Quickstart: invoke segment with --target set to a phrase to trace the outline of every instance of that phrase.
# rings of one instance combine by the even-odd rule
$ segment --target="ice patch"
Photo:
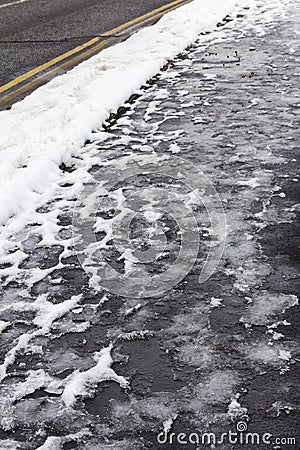
[[[0,335],[10,324],[10,322],[5,322],[7,321],[0,320]]]
[[[274,365],[276,366],[281,365],[285,362],[290,362],[292,357],[291,353],[283,348],[282,348],[277,345],[269,345],[265,343],[260,343],[247,350],[247,354],[249,358],[255,362],[267,365]]]
[[[252,300],[254,302],[248,308],[246,313],[241,319],[241,321],[247,324],[256,325],[267,325],[271,323],[279,314],[283,314],[286,310],[294,306],[298,305],[298,299],[295,295],[277,294],[275,293],[273,294],[266,291],[261,292],[256,294],[255,295]]]
[[[0,440],[0,449],[3,450],[19,450],[24,449],[24,445],[19,442],[9,439],[5,439],[7,440]]]
[[[211,297],[210,302],[211,307],[213,308],[217,308],[225,305],[222,304],[223,300],[224,299],[219,298]]]

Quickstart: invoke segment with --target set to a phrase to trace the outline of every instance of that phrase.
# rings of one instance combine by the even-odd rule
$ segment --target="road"
[[[263,10],[260,0],[257,9],[242,11],[232,22],[204,37],[174,61],[101,128],[92,133],[82,152],[61,167],[62,179],[53,192],[53,200],[41,206],[30,216],[25,229],[19,230],[17,218],[7,225],[7,258],[0,261],[2,326],[0,404],[0,448],[15,450],[77,449],[82,450],[171,450],[205,448],[224,450],[286,449],[299,448],[299,303],[299,252],[297,231],[299,227],[299,78],[298,61],[300,49],[298,36],[299,4],[292,0],[283,15]],[[199,285],[199,275],[210,248],[220,245],[201,202],[211,201],[213,191],[209,185],[196,192],[182,177],[185,167],[191,180],[211,179],[221,199],[227,224],[226,248],[218,267],[209,279]],[[136,248],[147,254],[150,236],[157,251],[151,261],[133,261],[122,253],[122,231]],[[152,298],[144,294],[150,277],[161,277],[169,267],[174,267],[181,247],[185,254],[170,287],[162,277]],[[194,264],[184,278],[185,263],[190,261],[195,229],[199,232],[200,247]],[[121,279],[130,280],[126,290],[117,277],[110,279],[108,291],[103,290],[107,268],[118,270]],[[229,430],[243,438],[245,429],[256,435],[255,443],[228,441]],[[136,217],[128,231],[125,223],[137,204],[146,210],[145,217]],[[86,188],[78,195],[76,179],[86,177]],[[210,444],[200,445],[204,432],[212,433]],[[90,238],[96,220],[95,242],[102,245],[100,253]],[[91,276],[98,273],[95,269],[101,270],[101,279],[91,284]],[[87,250],[83,258],[72,237]],[[123,230],[117,226],[117,216],[122,213]],[[85,220],[81,223],[78,211],[82,205]],[[161,251],[162,235],[166,235],[165,248]],[[187,229],[191,240],[182,239]],[[172,433],[157,437],[164,429]]]
[[[0,86],[49,60],[82,44],[92,37],[100,35],[122,24],[171,2],[167,0],[84,0],[28,0],[22,3],[6,5],[15,1],[0,0],[0,56],[1,60],[0,75]]]

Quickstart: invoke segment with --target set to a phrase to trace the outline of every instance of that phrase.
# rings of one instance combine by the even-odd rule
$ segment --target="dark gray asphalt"
[[[79,0],[29,0],[23,3],[5,7],[0,9],[0,86],[41,64],[89,40],[91,36],[97,36],[132,19],[140,16],[171,1],[171,0]],[[0,6],[10,1],[8,0],[0,0]]]
[[[66,174],[50,202],[37,209],[32,221],[21,233],[11,236],[11,252],[23,251],[27,257],[13,270],[0,260],[0,295],[3,321],[10,322],[1,334],[0,365],[18,342],[33,339],[17,352],[15,360],[7,366],[7,376],[0,385],[0,449],[25,450],[67,449],[86,450],[189,450],[214,448],[218,450],[299,450],[299,307],[291,300],[300,293],[298,240],[299,218],[299,151],[299,118],[298,59],[300,52],[297,27],[300,11],[295,1],[285,18],[272,21],[263,27],[264,35],[257,35],[255,24],[265,23],[267,14],[258,13],[251,19],[252,10],[209,36],[206,45],[202,39],[155,77],[135,102],[124,105],[117,116],[105,124],[106,140],[100,140],[98,130],[82,152],[82,159],[76,157],[60,169]],[[152,298],[133,299],[123,291],[121,295],[92,290],[87,275],[76,256],[65,256],[63,241],[71,235],[87,237],[92,217],[81,226],[75,214],[72,181],[81,174],[89,150],[93,156],[88,161],[91,176],[82,197],[106,225],[117,216],[116,186],[129,198],[146,200],[154,207],[166,212],[157,225],[167,233],[167,251],[153,263],[135,267],[144,278],[145,272],[159,274],[174,264],[178,231],[168,211],[177,211],[173,193],[177,194],[184,214],[180,175],[169,180],[160,169],[166,159],[170,163],[176,144],[180,156],[213,180],[224,205],[228,232],[225,253],[211,279],[199,286],[198,274],[213,233],[207,233],[204,210],[195,205],[201,239],[198,259],[186,278],[163,294]],[[116,382],[106,381],[77,392],[77,400],[72,407],[65,405],[61,393],[73,374],[86,373],[95,366],[94,356],[112,341],[114,370],[129,380],[131,391],[123,390]],[[222,433],[241,431],[237,424],[244,424],[252,434],[272,434],[272,444],[219,443],[215,446],[172,443],[158,444],[157,437],[168,425],[175,436],[209,431],[219,438]],[[75,295],[82,295],[80,304],[52,323],[49,332],[34,336],[40,311],[34,306],[46,293],[48,306],[58,306]],[[57,211],[57,245],[40,247],[41,229],[45,214]],[[114,235],[105,248],[105,265],[124,272],[120,264],[119,235]],[[131,161],[139,161],[146,174],[150,156],[157,159],[157,176],[133,176]],[[112,186],[105,185],[105,196],[94,196],[99,180],[103,183],[103,166]],[[136,245],[144,224],[136,223],[132,241]],[[36,282],[36,268],[53,270]],[[169,202],[161,203],[161,191],[170,193]],[[286,445],[286,438],[296,439],[298,444]],[[101,241],[107,234],[100,231],[97,236]],[[56,268],[60,257],[63,266]],[[273,438],[283,439],[278,445]],[[219,299],[222,305],[211,304]]]

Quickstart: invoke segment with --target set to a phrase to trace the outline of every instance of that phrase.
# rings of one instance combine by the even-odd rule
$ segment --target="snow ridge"
[[[25,211],[39,204],[43,191],[57,183],[61,175],[60,164],[68,162],[70,158],[84,144],[90,132],[102,123],[138,89],[170,60],[196,40],[199,33],[212,30],[234,6],[237,1],[231,0],[195,0],[190,4],[182,7],[164,16],[157,24],[141,30],[126,41],[104,51],[76,67],[68,73],[58,77],[36,91],[19,103],[15,104],[10,111],[0,112],[0,225],[5,224],[10,217]]]

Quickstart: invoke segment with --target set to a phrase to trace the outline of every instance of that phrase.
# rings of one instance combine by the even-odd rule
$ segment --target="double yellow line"
[[[0,109],[11,106],[15,101],[19,100],[31,92],[38,87],[44,84],[59,73],[63,73],[103,49],[115,43],[125,39],[140,28],[155,22],[164,15],[192,1],[193,0],[176,0],[119,26],[109,31],[98,37],[96,37],[77,47],[35,68],[5,84],[0,87],[0,95],[8,91],[10,91],[0,99]]]

